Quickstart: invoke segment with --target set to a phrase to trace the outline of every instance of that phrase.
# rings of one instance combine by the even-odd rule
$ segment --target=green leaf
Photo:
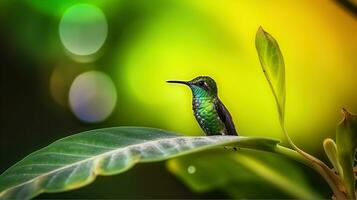
[[[286,128],[284,120],[285,110],[285,67],[283,57],[277,42],[270,34],[266,32],[260,27],[256,34],[255,44],[263,71],[273,93],[277,106],[279,117],[281,127],[284,134],[289,143],[293,148],[297,152],[302,156],[299,160],[305,160],[305,163],[318,172],[326,181],[330,187],[333,191],[335,196],[342,199],[345,195],[341,191],[341,183],[339,179],[335,173],[324,163],[320,160],[313,156],[305,152],[297,146],[294,143],[288,134]]]
[[[221,150],[217,150],[198,153],[188,156],[173,159],[167,162],[168,169],[185,183],[189,187],[197,192],[206,192],[218,189],[228,193],[233,198],[286,198],[315,199],[321,199],[321,196],[311,189],[312,188],[307,181],[308,177],[305,175],[303,170],[296,163],[281,156],[266,152],[261,152],[242,149],[236,152],[226,153]]]
[[[255,142],[260,143],[277,143],[273,140],[232,136],[210,136],[194,137],[182,136],[162,130],[149,128],[129,127],[118,127],[101,129],[84,132],[61,139],[40,150],[36,151],[14,165],[0,175],[0,198],[14,198],[27,199],[44,192],[58,192],[70,190],[84,186],[94,181],[97,175],[112,175],[124,172],[130,168],[135,164],[141,162],[153,162],[160,161],[178,156],[229,144],[237,146],[241,143],[253,145]]]
[[[285,107],[285,69],[284,60],[278,44],[276,40],[268,33],[264,31],[261,26],[256,33],[255,43],[260,62],[264,73],[274,95],[277,104],[280,122],[283,123],[284,119]]]
[[[350,113],[345,109],[343,109],[344,118],[337,127],[336,136],[336,143],[339,163],[340,163],[342,170],[342,179],[346,186],[348,197],[350,199],[356,199],[355,192],[355,179],[353,170],[354,164],[355,154],[357,146],[357,116]]]

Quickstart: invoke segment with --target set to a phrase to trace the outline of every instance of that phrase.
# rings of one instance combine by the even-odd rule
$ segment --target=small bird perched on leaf
[[[215,81],[211,77],[205,76],[200,76],[195,78],[190,81],[183,81],[171,80],[166,82],[171,83],[175,83],[184,84],[190,87],[193,95],[192,102],[193,109],[195,118],[207,136],[214,135],[238,135],[233,122],[231,115],[227,109],[218,97],[217,92],[217,87]]]

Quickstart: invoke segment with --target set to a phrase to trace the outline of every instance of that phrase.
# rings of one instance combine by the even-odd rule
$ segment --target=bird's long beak
[[[189,82],[187,81],[182,81],[174,80],[165,81],[168,83],[175,83],[189,85]]]

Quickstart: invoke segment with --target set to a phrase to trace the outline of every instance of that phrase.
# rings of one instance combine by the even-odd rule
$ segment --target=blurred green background
[[[356,2],[322,1],[246,1],[226,0],[222,1],[206,0],[106,0],[80,1],[68,0],[33,0],[15,1],[5,0],[0,2],[1,86],[1,109],[0,168],[1,172],[23,157],[55,140],[77,132],[102,127],[128,125],[157,127],[190,135],[203,135],[194,119],[191,108],[191,94],[187,88],[165,84],[165,80],[174,79],[188,80],[200,75],[209,75],[217,81],[220,98],[230,110],[240,135],[274,137],[284,141],[279,125],[274,100],[261,69],[254,44],[255,33],[260,25],[277,39],[285,59],[287,88],[286,122],[290,135],[299,146],[324,160],[322,142],[325,137],[334,137],[335,127],[341,117],[340,110],[343,106],[357,113],[357,33]],[[42,198],[90,197],[97,198],[225,198],[228,191],[216,190],[202,194],[193,193],[165,169],[164,163],[140,165],[125,174],[112,177],[101,177],[92,185],[74,192],[59,194],[45,194]],[[301,166],[310,177],[311,184],[319,184],[321,193],[326,194],[328,190],[317,175]],[[155,184],[147,183],[151,178]]]

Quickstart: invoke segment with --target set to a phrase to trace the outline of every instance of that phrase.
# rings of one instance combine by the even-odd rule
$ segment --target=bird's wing
[[[226,128],[227,132],[227,135],[238,135],[237,131],[236,130],[231,116],[229,112],[222,102],[218,99],[219,100],[215,103],[215,107],[220,118],[224,124]]]

